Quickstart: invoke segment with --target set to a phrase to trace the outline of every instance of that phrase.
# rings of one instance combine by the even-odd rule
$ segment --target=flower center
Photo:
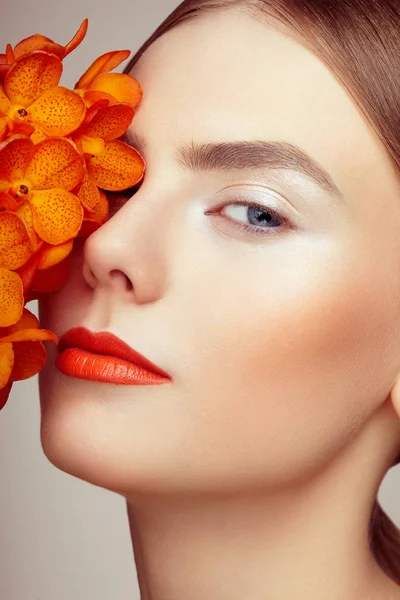
[[[24,203],[28,196],[30,192],[30,186],[29,188],[30,183],[27,181],[21,180],[23,181],[15,182],[15,183],[8,192],[12,196],[18,201]]]
[[[24,108],[20,108],[17,112],[20,117],[22,118],[26,118],[28,116],[28,112]]]
[[[26,195],[29,193],[29,189],[25,184],[21,184],[18,189],[17,192],[17,196],[22,195]]]

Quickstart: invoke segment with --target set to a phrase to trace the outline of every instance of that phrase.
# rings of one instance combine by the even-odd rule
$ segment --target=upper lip
[[[169,374],[132,348],[114,334],[107,332],[93,332],[84,327],[76,327],[69,330],[61,336],[58,344],[58,348],[60,352],[69,347],[76,347],[104,355],[113,356],[126,360],[164,377],[171,378]]]

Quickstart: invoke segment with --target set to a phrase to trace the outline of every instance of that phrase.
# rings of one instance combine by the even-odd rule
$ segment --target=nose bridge
[[[84,260],[85,266],[84,273],[86,278],[92,287],[107,286],[121,287],[121,273],[129,284],[125,287],[141,302],[154,300],[164,293],[168,278],[168,242],[172,221],[168,217],[165,206],[139,199],[139,191],[135,196],[126,204],[108,221],[85,241]]]

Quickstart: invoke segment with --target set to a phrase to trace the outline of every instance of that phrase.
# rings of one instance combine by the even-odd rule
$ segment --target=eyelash
[[[226,202],[204,213],[207,215],[216,215],[221,214],[222,209],[233,205],[259,209],[263,212],[270,214],[273,219],[279,219],[283,226],[273,227],[272,230],[290,227],[290,223],[288,219],[284,217],[277,211],[261,204],[256,203],[253,198],[238,194],[228,203]],[[250,224],[246,224],[224,216],[224,218],[228,218],[234,225],[236,227],[243,231],[252,235],[261,236],[272,235],[271,228],[267,229]],[[129,199],[139,190],[137,185],[118,193],[121,195]]]
[[[272,216],[273,219],[277,219],[282,222],[282,226],[273,227],[272,229],[283,229],[281,228],[290,226],[289,220],[284,217],[277,211],[261,204],[254,203],[254,198],[238,195],[228,203],[226,202],[209,211],[206,212],[207,215],[214,214],[221,215],[221,209],[234,205],[239,206],[244,206],[248,208],[256,208]],[[234,226],[244,231],[253,235],[260,236],[273,235],[270,229],[265,229],[251,224],[247,224],[237,221],[230,217],[227,219],[234,223]]]

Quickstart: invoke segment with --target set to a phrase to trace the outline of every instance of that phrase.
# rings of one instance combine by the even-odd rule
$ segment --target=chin
[[[173,480],[174,467],[181,452],[181,437],[184,427],[168,417],[163,386],[140,386],[110,385],[69,377],[60,372],[51,364],[47,364],[39,376],[41,415],[41,442],[44,453],[50,462],[59,469],[85,481],[125,496],[143,493],[169,493],[174,485]],[[175,468],[176,484],[181,486],[179,470]]]

